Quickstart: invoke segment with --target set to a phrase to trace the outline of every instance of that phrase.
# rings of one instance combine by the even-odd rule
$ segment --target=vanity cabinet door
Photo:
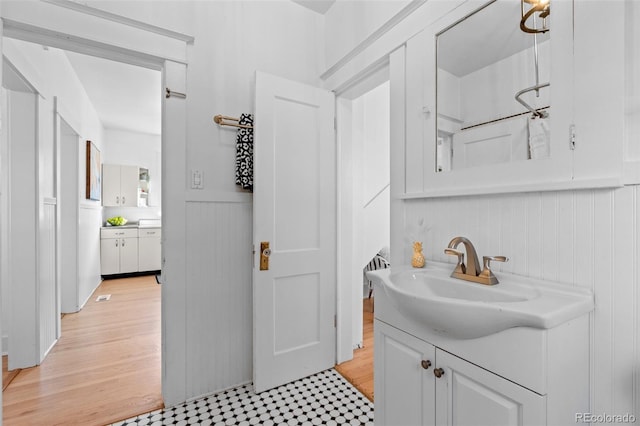
[[[538,394],[442,350],[438,349],[436,354],[437,362],[435,366],[442,374],[435,382],[436,402],[436,424],[458,426],[468,425],[481,426],[512,426],[541,425],[546,424],[546,397]]]
[[[380,321],[376,320],[374,328],[375,340],[375,367],[374,382],[376,403],[375,404],[375,425],[393,425],[400,426],[404,425],[419,426],[433,425],[435,418],[435,389],[433,369],[435,364],[435,347],[425,342]]]

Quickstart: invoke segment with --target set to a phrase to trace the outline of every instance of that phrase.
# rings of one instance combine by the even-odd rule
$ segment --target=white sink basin
[[[593,295],[591,291],[559,284],[555,285],[549,283],[508,274],[499,274],[500,284],[489,286],[449,277],[454,265],[447,265],[448,269],[433,267],[418,270],[414,269],[396,272],[392,268],[367,272],[368,278],[379,283],[394,307],[403,315],[431,329],[437,333],[454,338],[467,339],[482,337],[514,327],[531,327],[545,329],[554,327],[591,311],[594,306]]]

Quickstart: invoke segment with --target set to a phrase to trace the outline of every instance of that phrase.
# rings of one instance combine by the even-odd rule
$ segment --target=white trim
[[[624,186],[623,181],[619,178],[611,177],[609,178],[600,178],[566,181],[568,182],[547,182],[526,184],[506,185],[499,185],[488,187],[475,187],[471,186],[467,187],[445,188],[441,190],[434,190],[417,193],[395,195],[394,199],[402,199],[406,200],[410,199],[431,198],[455,196],[481,195],[536,192],[571,190],[603,188],[618,188]]]
[[[2,18],[4,25],[4,36],[53,47],[121,62],[157,70],[161,70],[164,59],[152,53],[146,52],[138,52],[130,49],[51,30],[6,18]],[[173,61],[186,64],[186,59],[167,58]]]
[[[207,202],[218,203],[216,202],[225,203],[248,203],[252,202],[253,196],[251,193],[214,190],[187,190],[185,202]]]
[[[412,0],[411,2],[360,43],[357,45],[334,64],[321,75],[321,79],[325,80],[334,74],[357,56],[375,43],[375,42],[401,22],[408,16],[424,4],[428,0]]]
[[[629,160],[623,162],[623,181],[625,185],[635,185],[640,184],[640,160]]]
[[[42,0],[43,2],[73,10],[82,13],[91,15],[125,25],[185,42],[190,44],[194,42],[195,38],[193,36],[167,29],[112,13],[93,7],[68,0]]]

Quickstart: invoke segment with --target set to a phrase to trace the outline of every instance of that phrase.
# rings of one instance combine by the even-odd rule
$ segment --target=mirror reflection
[[[545,158],[549,156],[550,84],[550,39],[548,30],[549,8],[548,0],[496,0],[437,35],[437,123],[436,170],[440,172],[472,167]],[[546,4],[544,19],[530,11],[534,7],[541,9],[538,1]],[[521,20],[528,13],[531,18],[527,22],[526,28],[533,28],[534,32],[521,29]]]

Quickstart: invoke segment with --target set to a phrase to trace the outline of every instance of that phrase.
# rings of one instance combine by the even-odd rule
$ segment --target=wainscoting
[[[640,411],[640,186],[628,186],[623,188],[429,199],[404,201],[405,234],[422,217],[431,228],[424,237],[424,251],[427,259],[452,262],[443,252],[451,238],[458,235],[466,236],[474,243],[479,255],[507,255],[511,260],[506,264],[496,264],[499,270],[592,289],[595,294],[596,308],[591,317],[591,413],[621,414],[634,413],[638,418]],[[410,259],[410,248],[402,236],[395,239],[394,244],[404,263]]]
[[[251,381],[253,353],[252,292],[252,205],[248,196],[246,202],[202,201],[190,201],[186,203],[187,233],[187,249],[186,330],[187,350],[186,357],[187,375],[187,395],[201,395]]]

